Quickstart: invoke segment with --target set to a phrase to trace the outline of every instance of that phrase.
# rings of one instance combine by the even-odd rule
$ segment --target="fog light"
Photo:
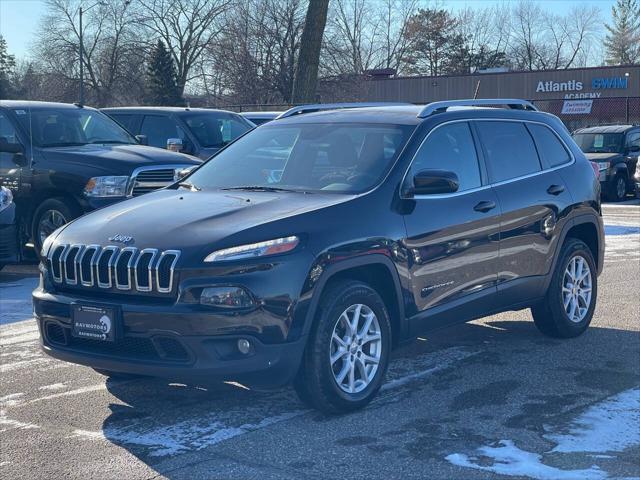
[[[237,345],[239,352],[245,355],[249,353],[251,348],[251,345],[248,339],[240,339],[237,341]]]
[[[240,287],[226,286],[222,286],[218,287],[208,287],[203,289],[200,296],[200,304],[205,305],[229,309],[236,309],[249,308],[255,305],[251,295],[244,289]]]

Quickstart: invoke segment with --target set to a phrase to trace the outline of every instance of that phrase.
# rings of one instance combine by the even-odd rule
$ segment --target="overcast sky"
[[[43,0],[0,0],[0,32],[7,42],[10,53],[19,58],[27,57],[30,46],[34,40],[36,30],[42,17],[46,10]],[[611,18],[611,7],[615,4],[615,0],[586,0],[582,1],[568,0],[537,0],[544,5],[545,10],[563,14],[570,10],[574,5],[597,5],[602,9],[604,22],[609,22]],[[468,6],[476,8],[481,8],[505,1],[496,2],[495,0],[446,0],[439,3],[454,10]]]

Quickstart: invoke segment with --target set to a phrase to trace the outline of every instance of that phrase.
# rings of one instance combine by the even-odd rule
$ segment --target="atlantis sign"
[[[587,99],[600,98],[602,90],[619,89],[628,89],[628,77],[617,77],[601,78],[592,78],[590,92],[584,92],[585,86],[582,81],[571,80],[563,82],[549,81],[538,81],[536,89],[536,93],[570,92],[564,94],[564,99]]]

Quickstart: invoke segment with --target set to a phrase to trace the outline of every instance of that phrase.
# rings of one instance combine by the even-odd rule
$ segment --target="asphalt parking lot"
[[[0,274],[0,478],[13,479],[102,478],[106,479],[189,478],[243,479],[298,478],[484,478],[640,478],[640,200],[605,205],[607,253],[594,322],[585,335],[567,342],[546,338],[535,329],[528,310],[497,315],[420,338],[395,353],[384,389],[367,409],[347,416],[329,417],[304,408],[291,390],[257,392],[232,384],[208,385],[171,384],[153,379],[111,381],[89,369],[49,359],[40,352],[36,324],[30,317],[29,293],[36,283],[34,266],[8,268]]]

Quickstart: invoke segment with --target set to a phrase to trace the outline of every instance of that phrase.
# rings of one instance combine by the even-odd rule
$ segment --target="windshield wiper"
[[[201,189],[190,183],[185,181],[177,183],[179,184],[177,185],[184,188],[188,188],[193,191],[200,191]]]
[[[231,187],[221,188],[221,190],[239,190],[254,191],[277,192],[300,192],[300,190],[289,189],[283,188],[266,186],[252,185],[245,186],[235,186]]]

